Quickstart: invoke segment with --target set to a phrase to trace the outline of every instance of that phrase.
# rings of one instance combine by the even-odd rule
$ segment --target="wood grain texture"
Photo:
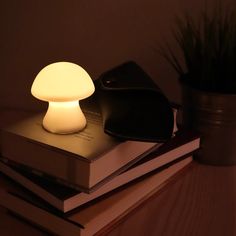
[[[236,167],[220,167],[206,166],[195,163],[195,166],[173,184],[168,186],[162,193],[158,194],[149,202],[143,207],[137,211],[125,221],[123,222],[109,234],[109,236],[128,235],[130,234],[138,236],[144,235],[185,236],[212,236],[210,235],[219,236],[224,235],[231,236],[236,235]]]
[[[175,180],[140,207],[124,218],[117,224],[109,227],[97,234],[101,236],[126,236],[130,235],[141,236],[205,236],[223,236],[232,236],[236,235],[236,166],[232,167],[218,167],[202,165],[195,162],[192,168],[188,169]],[[8,214],[6,210],[0,207],[0,234],[3,236],[16,235],[47,235],[47,234],[16,218]]]

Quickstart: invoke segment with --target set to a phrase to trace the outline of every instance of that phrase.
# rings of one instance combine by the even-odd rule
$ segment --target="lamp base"
[[[47,112],[43,120],[43,127],[48,131],[52,133],[61,134],[66,134],[75,133],[84,129],[86,125],[86,119],[79,105],[79,101],[74,101],[70,102],[49,102],[49,104]]]

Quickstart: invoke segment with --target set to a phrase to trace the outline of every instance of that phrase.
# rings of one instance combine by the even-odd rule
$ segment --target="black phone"
[[[98,86],[99,101],[103,120],[104,131],[108,134],[121,139],[130,140],[134,140],[152,142],[164,142],[172,137],[174,125],[174,117],[171,105],[167,98],[157,85],[151,78],[138,64],[133,61],[128,61],[102,74],[97,80]]]

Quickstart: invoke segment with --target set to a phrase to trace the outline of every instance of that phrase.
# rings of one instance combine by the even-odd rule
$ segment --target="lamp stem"
[[[49,102],[49,104],[47,112],[43,120],[43,127],[50,132],[54,133],[63,134],[74,133],[79,131],[83,129],[86,125],[86,120],[84,115],[80,107],[79,102],[80,101],[71,101],[67,102]]]

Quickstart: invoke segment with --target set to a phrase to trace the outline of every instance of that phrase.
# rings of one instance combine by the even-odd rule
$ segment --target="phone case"
[[[102,74],[96,82],[98,88],[99,100],[103,121],[104,131],[108,134],[122,139],[155,142],[163,142],[172,137],[174,124],[174,120],[172,108],[168,100],[157,85],[143,69],[133,61],[129,61],[110,70]]]

